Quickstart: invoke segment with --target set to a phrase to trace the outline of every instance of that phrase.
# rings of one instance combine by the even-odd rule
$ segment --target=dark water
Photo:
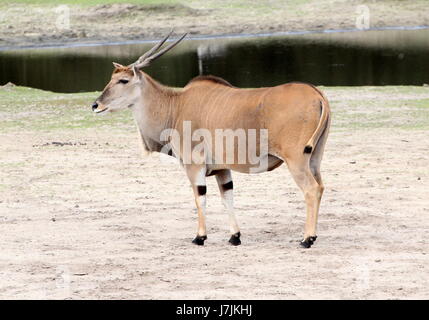
[[[234,85],[241,87],[251,87],[270,86],[292,81],[310,82],[316,85],[337,86],[382,85],[421,85],[429,82],[429,29],[421,30],[399,30],[297,35],[271,37],[197,40],[187,40],[144,70],[149,74],[162,83],[172,86],[183,86],[192,78],[200,74],[213,74],[224,78]],[[132,62],[141,54],[154,44],[141,44],[24,50],[8,51],[0,51],[0,85],[10,81],[17,84],[59,92],[72,92],[101,90],[110,78],[113,61],[125,64]]]

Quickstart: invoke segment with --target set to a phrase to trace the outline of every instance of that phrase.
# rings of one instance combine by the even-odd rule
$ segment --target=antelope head
[[[141,96],[141,92],[144,87],[144,74],[140,70],[140,69],[149,65],[153,61],[161,56],[178,44],[187,34],[182,35],[178,40],[160,50],[161,46],[165,43],[170,36],[172,32],[171,32],[152,48],[141,56],[133,63],[127,66],[122,65],[114,62],[114,70],[112,74],[110,82],[106,86],[101,94],[92,105],[92,110],[96,113],[101,113],[107,111],[117,111],[123,109],[130,108],[137,103]]]

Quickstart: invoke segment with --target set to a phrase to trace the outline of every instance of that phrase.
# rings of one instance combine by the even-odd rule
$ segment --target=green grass
[[[110,130],[133,130],[134,124],[131,114],[128,110],[111,114],[101,115],[96,115],[91,112],[90,105],[100,93],[95,92],[68,94],[56,93],[23,87],[13,87],[8,89],[0,88],[0,132],[23,130],[30,131],[42,131],[71,130],[93,128],[106,128]],[[330,99],[331,106],[333,113],[333,130],[344,130],[351,129],[362,130],[380,128],[396,128],[412,130],[423,129],[429,129],[429,88],[423,87],[401,86],[391,86],[387,87],[326,87],[322,88]]]
[[[105,4],[118,3],[143,4],[169,4],[178,3],[184,1],[174,0],[10,0],[12,1],[4,0],[0,0],[0,4],[7,4],[18,3],[22,4],[53,5],[79,5],[88,6]]]
[[[47,131],[69,129],[77,129],[97,127],[110,127],[113,129],[119,129],[132,126],[133,122],[129,111],[120,112],[114,115],[98,116],[91,112],[90,104],[100,94],[96,92],[69,94],[62,94],[49,92],[30,88],[20,87],[16,87],[9,90],[4,89],[0,90],[0,112],[2,120],[0,123],[0,131],[21,130],[39,131],[37,130]]]
[[[429,88],[425,87],[409,86],[382,86],[378,87],[329,87],[321,88],[333,97],[330,101],[333,111],[333,122],[335,122],[335,127],[341,129],[366,129],[385,128],[416,129],[425,129],[429,128]],[[347,99],[335,98],[339,94],[346,97],[349,93],[352,99],[348,98]]]
[[[351,129],[363,129],[386,128],[417,129],[422,129],[429,128],[429,99],[409,99],[411,100],[389,101],[349,101],[342,103],[338,101],[333,101],[334,116],[333,121],[336,128]],[[337,111],[335,107],[341,104],[346,105],[346,108],[342,108]]]

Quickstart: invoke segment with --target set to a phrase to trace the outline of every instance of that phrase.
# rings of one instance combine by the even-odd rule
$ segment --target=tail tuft
[[[308,154],[312,152],[313,148],[311,145],[307,145],[306,147],[305,145],[304,152],[305,153],[307,153]]]

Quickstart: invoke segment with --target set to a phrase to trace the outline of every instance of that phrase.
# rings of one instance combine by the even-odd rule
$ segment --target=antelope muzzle
[[[95,113],[100,113],[106,111],[107,109],[106,107],[101,105],[96,101],[92,104],[92,111]]]

